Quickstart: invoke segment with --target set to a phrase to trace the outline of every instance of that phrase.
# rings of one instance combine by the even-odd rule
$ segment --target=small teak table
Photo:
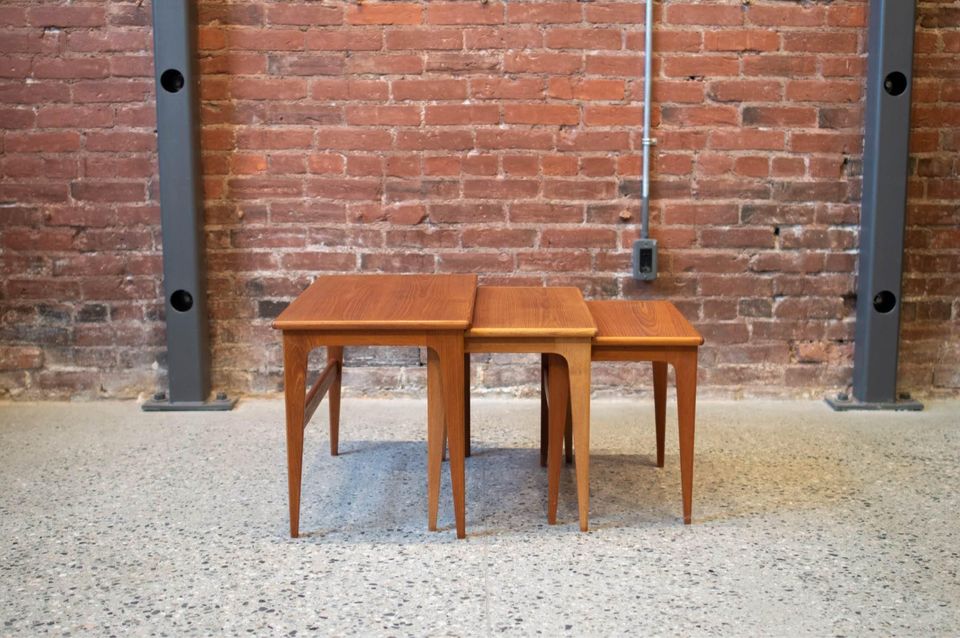
[[[478,288],[472,325],[465,335],[466,353],[538,353],[546,355],[548,381],[558,402],[566,405],[568,395],[571,407],[573,437],[577,451],[576,468],[580,529],[588,530],[589,498],[589,429],[591,341],[597,330],[579,289],[568,287],[484,287]],[[562,415],[558,409],[551,423],[558,435],[553,437],[548,456],[548,521],[555,524],[557,509],[561,463],[562,436],[566,413],[564,408]],[[460,452],[457,441],[451,436],[449,446],[451,455]],[[439,458],[442,450],[442,438],[436,437],[440,449],[431,449],[429,455]],[[431,420],[442,416],[431,413]],[[439,476],[439,469],[433,471]]]
[[[432,371],[427,384],[437,392],[429,412],[442,408],[450,441],[450,470],[458,539],[465,537],[464,388],[464,333],[471,324],[477,287],[477,275],[338,275],[320,277],[291,303],[272,324],[283,333],[284,382],[291,537],[298,537],[304,430],[323,397],[329,389],[331,454],[337,454],[340,393],[344,346],[425,346]],[[441,461],[438,455],[428,454],[429,528],[435,531],[439,494]],[[318,346],[327,346],[327,365],[310,391],[306,391],[308,353]],[[433,418],[427,434],[428,450],[442,449],[443,422]]]
[[[672,303],[665,301],[641,301],[609,300],[587,302],[587,306],[599,330],[593,340],[592,361],[651,361],[653,370],[657,456],[657,467],[664,467],[664,454],[667,370],[668,364],[674,366],[676,382],[680,465],[684,523],[691,524],[693,481],[695,416],[697,385],[698,350],[705,340]],[[565,398],[555,390],[553,385],[546,383],[544,394],[548,396],[541,418],[553,425],[555,418],[568,418]],[[559,436],[551,426],[548,431],[547,449],[552,450],[554,441],[559,441]]]

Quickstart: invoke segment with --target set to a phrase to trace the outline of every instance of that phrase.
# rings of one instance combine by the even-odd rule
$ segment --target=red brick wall
[[[629,248],[638,231],[643,3],[595,1],[317,2],[200,0],[204,178],[215,385],[234,393],[274,391],[279,386],[279,348],[268,320],[317,274],[335,272],[480,272],[483,282],[578,285],[590,297],[671,298],[704,333],[702,388],[709,393],[795,395],[839,388],[850,382],[864,86],[866,1],[663,1],[657,5],[652,233],[661,243],[661,276],[650,285],[629,278]],[[132,396],[165,384],[149,1],[86,2],[6,0],[0,6],[0,273],[0,396]],[[955,394],[960,384],[960,179],[960,1],[919,3],[901,386],[908,392]],[[353,352],[351,389],[399,391],[423,386],[418,352]],[[510,389],[533,380],[537,368],[477,362],[475,384]],[[602,388],[646,386],[646,373],[628,366],[597,367],[595,383]]]

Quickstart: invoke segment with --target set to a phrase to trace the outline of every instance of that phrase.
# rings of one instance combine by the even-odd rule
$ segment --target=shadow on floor
[[[344,441],[340,456],[332,458],[324,447],[305,461],[301,516],[302,536],[316,539],[334,533],[339,543],[350,537],[367,543],[366,534],[376,535],[378,541],[423,542],[426,532],[426,449],[423,441]],[[695,465],[694,525],[746,520],[800,510],[823,509],[854,497],[860,485],[836,458],[767,453],[760,457],[706,449],[698,453]],[[547,473],[539,464],[539,450],[530,448],[486,447],[475,442],[472,456],[467,461],[467,505],[469,533],[473,536],[527,531],[546,527]],[[591,455],[591,528],[596,530],[655,525],[681,525],[682,504],[678,457],[668,453],[664,468],[657,468],[652,454],[615,454],[598,451]],[[574,465],[565,465],[561,478],[557,528],[577,527],[577,503]],[[453,529],[453,512],[448,463],[443,464],[439,526],[444,531]]]

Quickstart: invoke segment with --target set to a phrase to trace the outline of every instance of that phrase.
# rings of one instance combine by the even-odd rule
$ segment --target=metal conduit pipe
[[[643,114],[641,210],[641,238],[633,243],[633,278],[650,281],[656,278],[657,270],[657,249],[656,240],[649,239],[649,201],[650,179],[650,158],[651,146],[656,145],[656,140],[652,138],[650,129],[652,93],[653,14],[653,0],[647,0],[645,18],[644,77],[644,101]]]

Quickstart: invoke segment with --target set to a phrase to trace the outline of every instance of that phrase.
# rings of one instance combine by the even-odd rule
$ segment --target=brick
[[[479,78],[471,80],[470,85],[471,96],[476,99],[536,99],[542,97],[544,92],[544,85],[541,79],[519,79],[515,80]]]
[[[538,24],[561,23],[571,23],[580,22],[582,18],[580,5],[573,5],[567,2],[535,2],[521,3],[509,2],[507,6],[506,22],[515,23],[531,23]]]
[[[363,2],[365,3],[348,6],[345,12],[345,19],[347,23],[356,25],[373,24],[389,25],[420,24],[422,10],[420,5],[416,3],[392,2]]]
[[[542,169],[544,175],[576,175],[578,170],[578,162],[576,156],[554,155],[543,156],[542,161]]]
[[[565,273],[589,271],[591,264],[590,255],[583,251],[550,250],[546,251],[542,250],[537,252],[525,253],[521,252],[517,254],[517,264],[519,272],[561,272]]]
[[[23,132],[9,133],[5,136],[5,152],[68,152],[80,150],[80,135],[75,131],[69,130],[52,132]]]
[[[621,48],[622,42],[621,31],[614,29],[589,29],[555,28],[547,31],[545,41],[546,48],[557,49],[615,50]]]
[[[424,123],[428,125],[454,125],[477,124],[498,124],[500,120],[500,108],[496,105],[435,105],[437,106],[426,106]]]
[[[634,78],[642,74],[643,62],[640,56],[632,54],[625,55],[619,54],[594,54],[586,57],[585,69],[587,74],[607,76],[625,76],[629,78]]]
[[[584,221],[584,211],[582,206],[565,204],[517,203],[511,203],[509,217],[511,222],[518,223],[580,223]]]
[[[326,150],[334,149],[341,150],[389,150],[392,145],[392,137],[388,131],[373,129],[342,127],[332,127],[330,128],[319,128],[315,131],[318,148]]]
[[[728,81],[719,81],[711,83],[708,93],[713,100],[720,102],[779,102],[783,95],[783,85],[777,81],[755,80],[730,80]]]
[[[477,251],[472,251],[468,253],[440,253],[438,263],[438,272],[468,273],[473,272],[512,272],[514,268],[514,259],[511,253],[490,251],[485,252]]]
[[[629,148],[629,134],[624,131],[598,132],[588,131],[583,132],[571,131],[561,131],[557,144],[558,150],[583,151],[611,151]]]
[[[499,24],[503,22],[504,12],[504,4],[495,0],[482,3],[445,2],[432,2],[427,7],[426,22],[432,24],[455,24],[459,25],[466,24]]]
[[[263,9],[260,5],[244,4],[227,4],[219,3],[215,4],[205,3],[199,6],[198,15],[198,22],[203,25],[210,24],[233,26],[240,25],[254,26],[263,24]]]
[[[623,3],[587,4],[585,8],[585,18],[587,22],[596,23],[607,23],[619,25],[624,24],[642,24],[645,20],[645,7],[640,3]]]
[[[95,27],[102,26],[107,22],[104,7],[93,4],[88,5],[56,6],[45,7],[41,6],[30,7],[27,11],[27,20],[30,25],[36,27],[54,27],[59,28],[82,27]]]
[[[857,102],[861,99],[862,84],[854,82],[832,81],[798,81],[787,82],[786,89],[787,100],[805,102],[821,102],[830,103]]]
[[[74,83],[72,87],[73,101],[79,103],[141,103],[153,98],[153,83],[139,80],[117,80],[107,79],[102,81],[90,81]]]
[[[75,156],[60,157],[38,156],[34,154],[6,154],[0,161],[2,168],[2,173],[7,179],[20,178],[35,180],[39,174],[47,179],[71,179],[79,176],[79,164]],[[136,163],[129,160],[128,163]]]
[[[320,54],[312,53],[298,54],[274,55],[269,56],[269,71],[274,74],[299,76],[342,75],[346,64],[346,58],[341,54]]]
[[[447,79],[445,80],[396,80],[391,83],[394,99],[399,100],[450,100],[467,98],[467,84],[465,80]]]
[[[662,122],[677,126],[711,126],[738,125],[739,115],[735,107],[721,106],[664,106],[661,111]],[[634,118],[624,122],[624,124],[637,122],[638,120]]]
[[[582,62],[581,56],[563,53],[505,53],[503,63],[505,73],[538,73],[568,74],[580,71]]]
[[[562,99],[593,100],[623,100],[625,93],[625,82],[621,80],[573,80],[569,78],[550,78],[548,85],[548,96],[553,98]]]
[[[743,21],[743,13],[739,5],[689,4],[674,4],[667,7],[666,14],[666,22],[673,24],[686,24],[715,26],[720,25],[740,25]]]
[[[372,201],[379,200],[383,189],[379,180],[367,179],[311,178],[306,180],[304,190],[306,195],[310,197],[319,197],[327,199],[358,201]]]
[[[393,31],[388,31],[385,35],[386,49],[401,50],[413,49],[418,50],[462,49],[463,45],[463,36],[462,31],[430,28],[408,29]]]
[[[413,106],[347,106],[345,110],[346,122],[351,125],[368,126],[385,126],[396,125],[415,126],[420,124],[421,118],[420,108]]]
[[[108,77],[109,71],[109,62],[105,59],[77,58],[48,58],[46,59],[37,59],[33,65],[33,77],[47,79],[76,79],[80,78],[91,79]]]
[[[389,94],[389,83],[385,81],[365,80],[344,80],[318,79],[310,83],[310,98],[320,101],[329,100],[376,101],[386,100]]]
[[[310,130],[253,128],[240,129],[237,134],[236,142],[238,148],[257,149],[276,149],[309,148],[312,144],[314,132]]]
[[[831,53],[832,54],[847,53],[856,53],[858,43],[858,34],[847,32],[809,32],[787,33],[783,35],[783,51]]]
[[[429,208],[429,219],[434,223],[480,223],[505,221],[503,206],[498,203],[447,203],[445,204],[432,204]]]
[[[129,131],[123,132],[111,131],[109,132],[91,132],[86,134],[85,141],[85,147],[87,151],[110,152],[151,152],[155,151],[157,143],[156,135],[152,133],[144,133]]]
[[[270,24],[308,26],[333,25],[341,24],[343,20],[342,9],[338,7],[317,6],[312,4],[299,4],[277,5],[266,7],[266,22]]]
[[[464,179],[463,184],[463,193],[466,198],[503,199],[533,198],[540,192],[540,184],[537,180],[527,179]]]
[[[742,117],[744,126],[785,127],[794,127],[811,128],[817,126],[818,116],[816,109],[808,107],[770,106],[751,106],[743,108]]]
[[[508,229],[504,228],[496,229],[478,228],[464,231],[462,235],[462,244],[464,248],[473,247],[489,248],[526,247],[533,247],[536,237],[536,231],[528,229]]]
[[[146,30],[129,30],[125,31],[111,30],[110,32],[86,31],[70,31],[67,36],[66,47],[68,51],[84,53],[127,52],[141,52],[150,49],[150,38]]]
[[[365,254],[361,255],[360,267],[363,272],[415,273],[427,273],[434,272],[436,265],[436,256],[429,254],[414,253],[410,254]]]
[[[756,25],[781,27],[785,26],[794,27],[804,26],[808,27],[819,26],[825,23],[825,8],[817,5],[811,6],[788,5],[781,3],[775,4],[757,4],[748,7],[746,13],[749,22]]]
[[[33,110],[25,108],[0,108],[0,129],[12,129],[12,130],[33,128],[38,116]]]
[[[760,30],[718,30],[705,32],[703,38],[703,47],[705,51],[738,51],[742,52],[751,51],[758,52],[775,51],[780,48],[780,36],[776,31]]]
[[[616,234],[613,230],[603,229],[576,228],[578,229],[546,229],[541,234],[541,246],[547,248],[608,248],[616,246]]]
[[[316,29],[311,29],[305,35],[305,47],[309,50],[340,51],[378,51],[382,45],[382,34],[379,30],[363,31],[351,30],[347,31],[343,30],[339,31]]]
[[[545,198],[559,200],[575,200],[608,199],[614,196],[616,189],[616,182],[608,181],[586,180],[558,180],[553,179],[544,181],[543,191]]]
[[[397,132],[395,148],[402,150],[467,150],[473,148],[474,144],[472,135],[469,131],[459,130],[438,131],[426,130],[418,130],[412,131],[402,130]]]
[[[671,57],[664,62],[664,71],[667,76],[676,77],[719,77],[739,75],[740,67],[740,61],[736,56],[714,56]]]
[[[439,72],[462,73],[484,71],[490,71],[499,69],[500,63],[499,57],[494,54],[470,54],[442,52],[432,52],[427,55],[425,70],[429,72]]]
[[[540,104],[509,104],[504,106],[504,121],[509,124],[558,125],[579,123],[580,117],[580,110],[575,106]]]
[[[540,48],[542,41],[541,32],[535,27],[504,27],[500,28],[488,27],[464,29],[464,46],[468,49],[521,49]]]
[[[289,100],[305,98],[307,94],[307,85],[306,80],[298,79],[238,79],[231,81],[231,92],[234,98],[240,99],[269,100],[285,99]]]
[[[555,147],[555,137],[552,131],[536,130],[487,130],[481,129],[476,131],[476,148],[481,149],[523,149],[540,150],[551,149]]]
[[[423,159],[423,173],[426,175],[440,175],[449,176],[460,175],[462,164],[461,158],[455,157],[442,156],[440,157],[427,157]],[[493,170],[489,174],[496,174],[496,159],[493,157]],[[463,168],[465,173],[477,172]]]

